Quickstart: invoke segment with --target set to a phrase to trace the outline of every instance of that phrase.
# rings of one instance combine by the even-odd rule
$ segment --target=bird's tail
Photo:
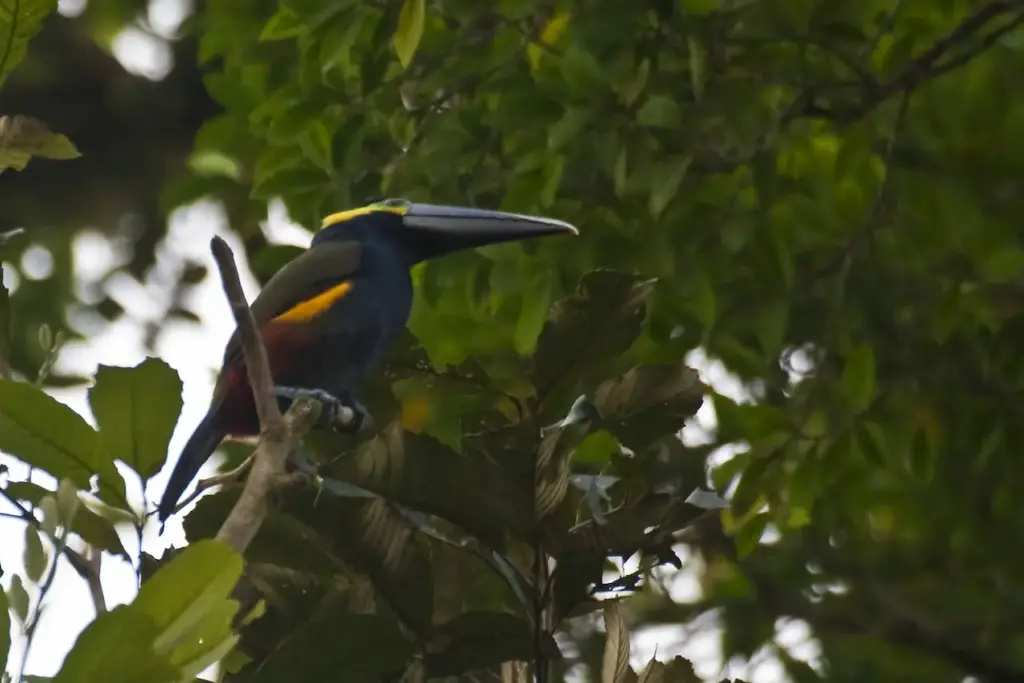
[[[170,516],[182,495],[193,479],[218,446],[226,434],[215,426],[215,413],[212,409],[197,427],[183,449],[169,479],[158,508],[158,515],[161,525]]]

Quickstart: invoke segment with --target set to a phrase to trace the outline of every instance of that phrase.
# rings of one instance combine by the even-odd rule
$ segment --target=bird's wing
[[[250,306],[258,328],[271,321],[292,322],[300,323],[311,319],[328,308],[330,304],[345,295],[351,287],[349,278],[358,271],[361,255],[361,246],[357,241],[344,242],[324,242],[308,250],[287,264],[270,279]],[[224,367],[241,360],[241,344],[237,328],[229,339],[224,352]]]

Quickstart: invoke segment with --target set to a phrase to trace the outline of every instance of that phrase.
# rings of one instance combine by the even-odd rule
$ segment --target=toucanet
[[[411,310],[413,291],[410,268],[420,262],[467,248],[556,234],[578,234],[573,226],[559,220],[494,211],[414,203],[399,199],[385,199],[367,206],[326,216],[308,249],[273,275],[250,306],[267,352],[279,402],[284,406],[302,395],[320,400],[324,408],[321,421],[347,431],[356,431],[371,423],[371,418],[354,395],[361,381],[373,372],[404,327]],[[226,436],[242,437],[258,435],[259,425],[237,330],[227,342],[223,362],[207,413],[188,440],[172,472],[158,509],[161,523],[169,517],[190,482]]]

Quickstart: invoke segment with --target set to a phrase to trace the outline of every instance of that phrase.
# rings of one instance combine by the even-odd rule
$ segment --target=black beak
[[[458,250],[499,243],[559,234],[578,235],[578,230],[570,224],[556,219],[469,208],[412,203],[402,217],[404,226],[412,232],[423,236],[423,240],[415,240],[422,243],[422,258],[429,258]]]

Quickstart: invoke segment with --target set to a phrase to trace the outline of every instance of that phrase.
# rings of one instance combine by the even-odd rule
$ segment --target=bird
[[[296,399],[305,397],[319,400],[323,408],[320,422],[345,432],[357,432],[372,425],[372,418],[355,396],[360,383],[373,373],[407,324],[413,301],[412,266],[457,251],[487,245],[562,234],[578,235],[577,227],[557,219],[472,208],[416,203],[399,198],[383,198],[368,205],[326,215],[307,249],[271,277],[250,306],[268,357],[276,395],[283,408]],[[157,508],[161,525],[173,514],[182,494],[225,437],[248,437],[258,435],[260,428],[237,328],[226,343],[222,364],[206,414],[188,439],[173,469]]]

